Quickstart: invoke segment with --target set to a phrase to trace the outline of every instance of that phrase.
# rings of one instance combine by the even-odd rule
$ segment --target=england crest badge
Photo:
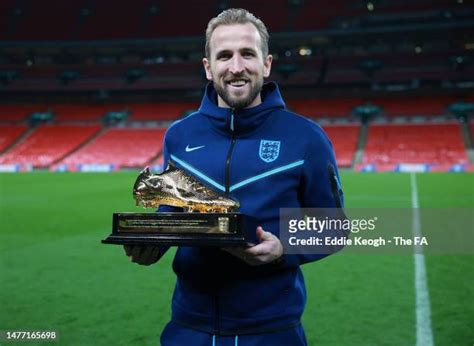
[[[261,140],[260,144],[259,155],[262,160],[267,163],[273,162],[274,161],[278,158],[280,150],[280,141]]]

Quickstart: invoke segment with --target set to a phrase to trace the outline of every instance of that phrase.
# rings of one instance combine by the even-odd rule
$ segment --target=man
[[[206,56],[203,63],[209,83],[198,111],[175,123],[168,129],[164,142],[164,162],[171,160],[215,188],[231,195],[241,202],[240,212],[258,218],[260,225],[256,231],[260,243],[247,249],[229,249],[186,247],[179,247],[172,265],[177,277],[172,304],[172,318],[161,336],[162,345],[306,345],[305,335],[300,320],[306,300],[305,287],[300,265],[323,258],[323,255],[286,255],[278,237],[280,208],[335,208],[339,196],[335,196],[329,184],[328,164],[336,166],[331,143],[318,125],[287,110],[275,83],[262,84],[264,79],[270,75],[272,56],[268,54],[268,33],[265,24],[244,9],[228,9],[210,21],[206,33]],[[145,264],[155,263],[167,249],[136,247],[126,247],[126,252],[134,263]],[[173,209],[162,207],[163,211]]]

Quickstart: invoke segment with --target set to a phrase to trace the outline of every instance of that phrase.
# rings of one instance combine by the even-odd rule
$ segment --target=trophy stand
[[[137,204],[150,208],[156,208],[160,205],[167,205],[184,208],[187,212],[128,213],[113,213],[113,220],[112,233],[102,243],[107,244],[126,245],[203,246],[229,247],[236,246],[251,246],[258,243],[256,236],[256,229],[259,222],[254,218],[235,211],[241,206],[239,202],[229,196],[213,190],[183,170],[177,167],[171,160],[166,170],[159,174],[152,174],[148,168],[141,172],[134,185],[133,194]]]

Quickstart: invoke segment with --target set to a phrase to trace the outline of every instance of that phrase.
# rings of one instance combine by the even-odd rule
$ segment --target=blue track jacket
[[[207,87],[199,110],[169,127],[164,139],[164,158],[165,166],[170,158],[180,167],[215,189],[229,194],[241,202],[240,212],[257,218],[263,229],[279,236],[279,208],[331,208],[336,206],[335,197],[329,183],[328,164],[336,165],[332,146],[323,130],[315,123],[287,110],[276,83],[265,83],[262,92],[262,103],[256,107],[238,110],[217,107],[217,95],[211,83]],[[306,300],[305,284],[299,265],[321,259],[325,255],[284,255],[279,262],[258,266],[251,266],[221,249],[197,247],[179,247],[172,266],[177,278],[172,303],[172,320],[188,327],[218,335],[234,335],[269,332],[291,327],[299,324]],[[172,210],[165,207],[160,211]]]

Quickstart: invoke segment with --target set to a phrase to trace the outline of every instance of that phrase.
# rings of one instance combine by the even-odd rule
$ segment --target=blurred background
[[[161,164],[162,135],[171,122],[197,109],[206,82],[201,62],[204,44],[204,33],[208,20],[227,7],[244,7],[263,19],[271,33],[270,52],[275,58],[270,80],[278,81],[289,109],[319,121],[333,141],[339,166],[360,171],[412,170],[421,171],[473,171],[472,135],[474,126],[469,119],[474,109],[474,4],[463,0],[400,0],[354,1],[335,0],[328,3],[312,0],[240,1],[199,0],[186,2],[152,0],[122,1],[103,0],[99,1],[79,0],[64,1],[2,0],[0,6],[0,169],[4,171],[45,170],[112,170]]]
[[[474,2],[465,0],[329,0],[203,0],[191,1],[145,0],[124,1],[114,0],[0,0],[0,229],[0,330],[55,330],[61,345],[154,345],[170,316],[170,302],[175,280],[171,265],[175,249],[170,249],[157,265],[147,267],[131,264],[120,247],[99,243],[110,234],[113,212],[146,212],[134,205],[131,190],[139,170],[146,166],[161,170],[163,134],[171,123],[197,109],[206,81],[201,62],[204,52],[204,34],[208,20],[229,7],[244,7],[262,19],[270,30],[270,52],[274,58],[270,79],[278,82],[288,108],[320,123],[334,144],[347,208],[402,209],[433,208],[446,216],[445,232],[458,236],[474,233],[474,149]],[[309,302],[303,318],[309,345],[472,345],[474,341],[474,252],[427,253],[419,263],[410,251],[404,255],[372,253],[355,255],[344,251],[304,267]],[[467,211],[466,228],[458,229],[449,222],[452,208]],[[423,235],[430,223],[421,212],[418,220],[393,220],[401,225],[419,224]]]

